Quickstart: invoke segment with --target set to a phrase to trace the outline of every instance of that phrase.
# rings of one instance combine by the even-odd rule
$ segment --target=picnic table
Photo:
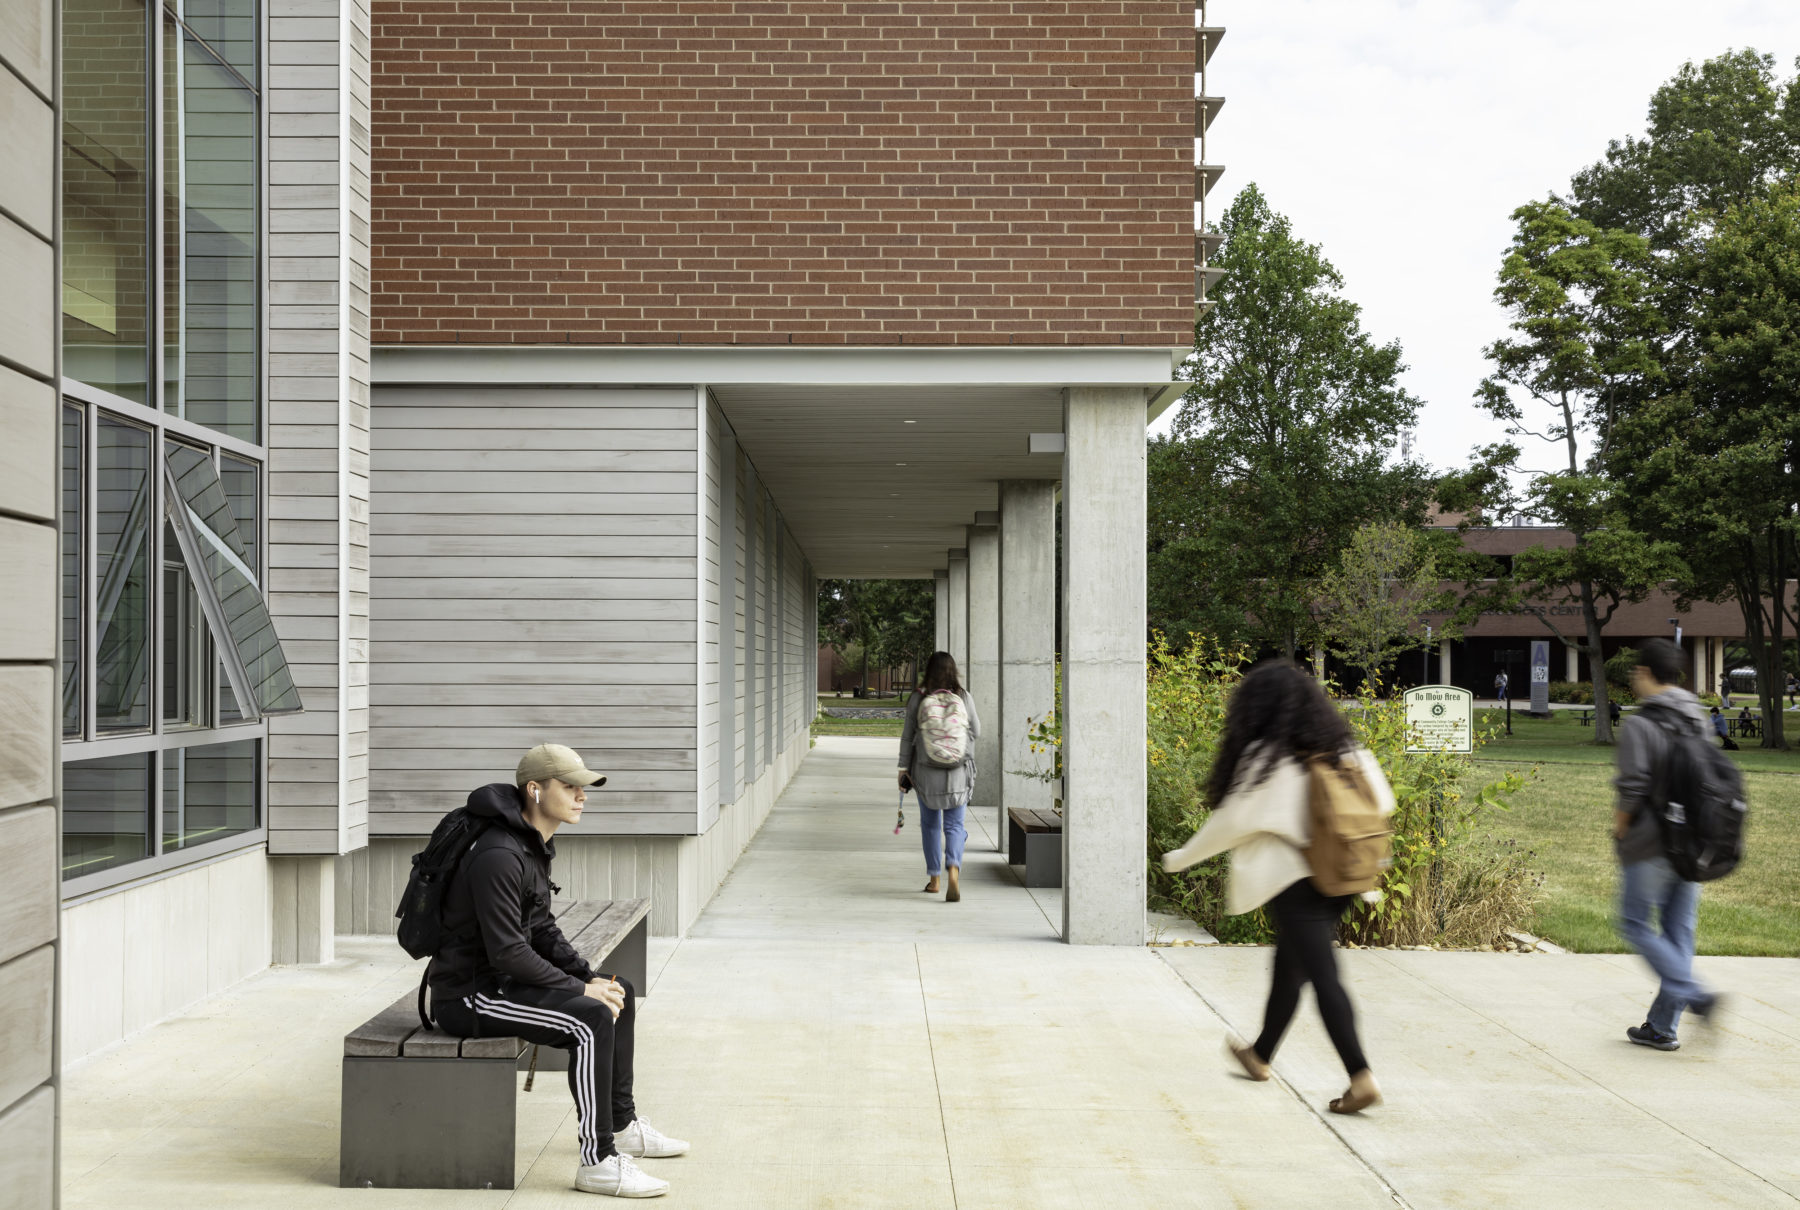
[[[1760,713],[1744,708],[1735,716],[1726,715],[1728,732],[1734,737],[1749,738],[1760,738]]]

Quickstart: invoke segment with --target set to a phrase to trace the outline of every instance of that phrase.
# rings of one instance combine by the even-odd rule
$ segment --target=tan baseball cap
[[[599,786],[605,784],[607,778],[586,768],[581,756],[570,748],[562,745],[546,743],[533,747],[520,761],[516,769],[515,785],[522,786],[531,781],[543,782],[553,778],[575,786]]]

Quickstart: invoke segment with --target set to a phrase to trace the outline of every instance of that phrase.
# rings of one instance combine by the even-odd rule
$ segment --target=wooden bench
[[[391,1005],[345,1036],[342,1081],[339,1187],[512,1189],[515,1185],[516,1072],[531,1063],[534,1047],[515,1037],[460,1038],[420,1026],[415,985]],[[648,899],[554,902],[558,926],[592,966],[630,981],[640,999],[647,990]],[[544,1046],[535,1057],[538,1070],[567,1070],[567,1052]]]
[[[1029,887],[1052,887],[1062,885],[1062,816],[1052,811],[1023,808],[1008,808],[1008,864],[1025,866],[1024,884]]]

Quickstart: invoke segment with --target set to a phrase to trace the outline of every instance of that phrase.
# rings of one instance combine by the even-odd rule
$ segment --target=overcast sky
[[[1505,331],[1503,314],[1490,300],[1496,272],[1509,240],[1513,207],[1565,187],[1574,171],[1600,158],[1609,139],[1643,132],[1650,94],[1683,64],[1747,45],[1775,56],[1786,79],[1800,50],[1800,2],[1791,0],[1208,0],[1208,22],[1228,29],[1207,73],[1208,90],[1227,99],[1207,138],[1207,158],[1227,168],[1208,200],[1209,218],[1221,214],[1237,191],[1253,180],[1301,238],[1317,244],[1345,277],[1348,296],[1364,307],[1364,326],[1379,343],[1398,338],[1405,350],[1406,386],[1426,401],[1416,453],[1437,466],[1461,464],[1471,446],[1501,435],[1470,398],[1485,369],[1480,349]]]

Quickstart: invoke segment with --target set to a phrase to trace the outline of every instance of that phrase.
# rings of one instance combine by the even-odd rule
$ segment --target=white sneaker
[[[619,1197],[642,1198],[659,1197],[668,1193],[670,1186],[668,1182],[653,1177],[639,1169],[631,1158],[623,1154],[617,1154],[609,1157],[599,1164],[578,1167],[573,1187],[580,1191]]]
[[[682,1155],[689,1151],[691,1145],[686,1141],[669,1137],[657,1130],[646,1121],[640,1117],[635,1119],[623,1130],[615,1133],[614,1139],[615,1147],[620,1153],[641,1158],[667,1158]]]

